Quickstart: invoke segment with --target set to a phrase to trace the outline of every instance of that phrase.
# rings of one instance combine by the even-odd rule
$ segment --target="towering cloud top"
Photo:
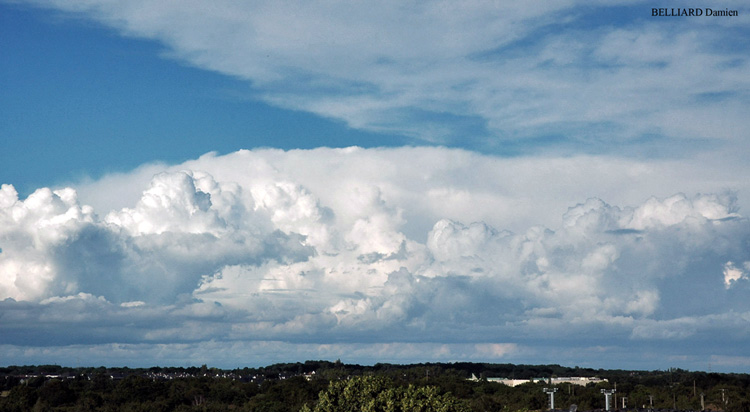
[[[732,193],[651,197],[640,204],[615,206],[594,197],[565,209],[553,203],[562,219],[550,227],[533,225],[511,231],[496,224],[524,214],[515,210],[475,210],[476,198],[488,204],[503,204],[503,195],[485,189],[496,183],[489,179],[477,186],[445,187],[446,180],[429,178],[441,174],[447,164],[428,161],[435,155],[462,158],[466,153],[441,149],[347,150],[320,149],[312,152],[243,151],[223,156],[210,155],[155,173],[133,204],[105,213],[81,204],[74,189],[40,189],[23,200],[9,184],[0,191],[0,295],[7,314],[1,327],[14,343],[27,343],[49,332],[42,319],[69,313],[57,322],[81,333],[71,340],[82,344],[93,338],[117,343],[125,330],[133,342],[225,340],[281,340],[352,341],[373,343],[443,341],[477,344],[491,341],[522,351],[518,339],[545,342],[551,336],[569,340],[582,333],[606,332],[601,344],[614,339],[648,340],[699,337],[749,311],[750,224],[740,213]],[[104,179],[80,188],[81,192],[116,195],[123,179],[140,180],[138,174]],[[473,161],[450,169],[459,176],[506,161],[473,155]],[[100,330],[128,317],[138,326]],[[20,328],[32,319],[41,325],[21,333]],[[370,162],[380,162],[382,173],[371,175]],[[431,193],[441,193],[439,203]]]

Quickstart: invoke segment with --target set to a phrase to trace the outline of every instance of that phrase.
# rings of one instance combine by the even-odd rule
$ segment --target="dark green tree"
[[[39,401],[48,406],[55,407],[62,405],[75,403],[77,399],[76,393],[74,391],[67,382],[56,379],[53,379],[46,382],[38,391]]]
[[[465,404],[449,394],[440,394],[439,389],[433,386],[420,386],[410,385],[406,387],[396,385],[389,379],[377,376],[366,376],[331,382],[328,388],[320,393],[318,403],[311,409],[307,404],[302,408],[303,412],[432,412],[468,412],[469,408]]]
[[[15,411],[22,412],[31,410],[38,398],[38,394],[36,389],[28,385],[20,385],[11,389],[7,397],[2,405],[2,410],[11,412]]]

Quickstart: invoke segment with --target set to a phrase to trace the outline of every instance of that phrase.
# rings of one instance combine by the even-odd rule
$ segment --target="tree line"
[[[750,375],[693,372],[677,369],[662,371],[636,371],[592,369],[554,365],[527,365],[468,363],[430,363],[406,365],[382,364],[366,366],[324,361],[310,361],[302,363],[276,364],[261,368],[220,369],[207,367],[97,368],[67,368],[54,365],[0,367],[0,411],[276,411],[333,412],[358,411],[420,411],[461,412],[478,411],[527,412],[549,410],[549,397],[542,389],[555,387],[555,407],[567,411],[575,404],[578,411],[603,409],[606,403],[601,389],[614,390],[612,409],[705,410],[733,412],[750,412]],[[566,376],[596,377],[608,380],[583,386],[566,383],[553,385],[546,379]],[[486,380],[491,377],[499,377],[536,380],[513,388]]]

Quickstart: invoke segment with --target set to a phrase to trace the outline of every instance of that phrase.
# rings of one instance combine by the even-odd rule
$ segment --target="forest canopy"
[[[601,389],[613,391],[613,409],[630,410],[640,409],[707,410],[734,412],[750,412],[750,375],[695,372],[678,369],[659,371],[598,370],[554,365],[528,365],[465,363],[435,363],[404,365],[384,364],[365,366],[323,361],[309,361],[302,363],[277,364],[259,368],[241,368],[225,370],[204,366],[187,368],[159,367],[133,369],[96,367],[69,368],[53,365],[0,367],[0,411],[210,411],[214,410],[316,412],[375,411],[429,411],[452,412],[486,411],[523,412],[550,410],[550,398],[547,392],[555,389],[555,409],[568,411],[574,404],[578,411],[604,409],[606,401]],[[595,377],[601,378],[584,386],[568,383],[554,383],[558,377]],[[499,377],[531,380],[514,387],[491,381]]]

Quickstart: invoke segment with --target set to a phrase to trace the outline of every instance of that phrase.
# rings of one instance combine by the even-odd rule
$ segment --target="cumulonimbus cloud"
[[[595,197],[559,210],[556,226],[532,225],[512,230],[496,225],[517,212],[487,212],[487,221],[473,219],[482,213],[470,208],[477,197],[501,205],[510,193],[488,193],[493,167],[522,160],[475,156],[471,162],[463,162],[466,152],[444,149],[416,148],[362,150],[357,148],[283,152],[274,150],[242,151],[223,156],[210,155],[159,171],[129,205],[105,212],[83,204],[74,189],[39,189],[23,200],[9,184],[0,190],[0,287],[6,335],[15,343],[25,343],[38,334],[74,345],[89,342],[188,342],[215,339],[234,341],[250,340],[391,342],[446,341],[522,350],[511,343],[515,336],[544,340],[551,330],[563,337],[607,329],[611,336],[634,340],[685,339],[713,330],[718,322],[737,323],[726,313],[750,313],[747,297],[750,227],[733,192],[650,197],[638,204],[617,206]],[[454,203],[449,209],[429,196],[448,182],[441,177],[446,170],[488,182],[454,187],[440,195]],[[80,186],[80,193],[116,195],[124,176]],[[536,169],[519,167],[514,176],[530,181],[547,177]],[[82,330],[77,339],[57,335],[60,322]],[[418,215],[432,222],[423,232],[424,222],[410,217]]]

